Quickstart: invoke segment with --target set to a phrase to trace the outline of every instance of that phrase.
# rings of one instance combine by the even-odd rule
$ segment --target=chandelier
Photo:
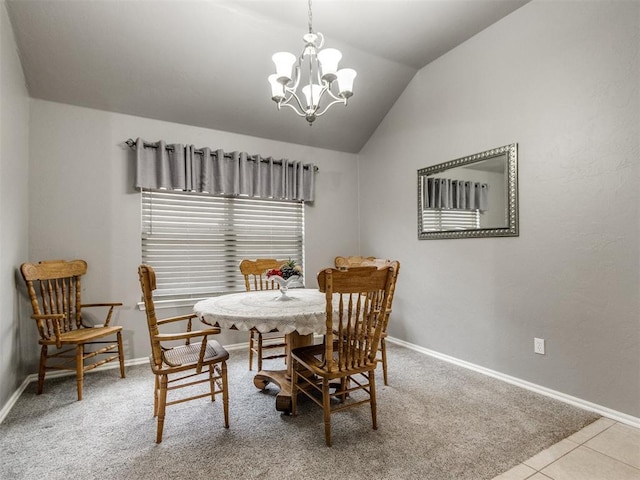
[[[330,107],[338,103],[347,105],[348,98],[353,95],[353,82],[357,74],[355,70],[348,68],[338,70],[338,64],[343,55],[339,50],[331,48],[321,49],[324,44],[324,36],[319,32],[313,32],[312,19],[311,0],[308,1],[308,33],[302,36],[305,45],[301,55],[297,58],[289,52],[276,52],[272,57],[276,67],[276,73],[268,77],[272,92],[272,100],[276,103],[279,110],[284,106],[289,107],[294,110],[297,115],[306,118],[310,125],[320,116],[327,112]]]

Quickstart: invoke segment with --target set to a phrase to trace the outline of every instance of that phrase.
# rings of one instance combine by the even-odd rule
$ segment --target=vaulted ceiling
[[[135,0],[7,0],[6,5],[11,19],[30,95],[35,98],[341,151],[358,153],[417,71],[530,0],[313,0],[313,28],[326,36],[326,47],[335,47],[343,52],[342,66],[355,68],[358,73],[348,107],[337,105],[311,125],[288,109],[278,111],[271,97],[266,77],[274,71],[271,54],[283,50],[300,55],[308,23],[308,6],[305,0],[274,1],[268,0],[151,1]]]

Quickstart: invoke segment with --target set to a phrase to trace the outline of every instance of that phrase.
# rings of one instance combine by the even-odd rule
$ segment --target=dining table
[[[280,387],[276,399],[276,411],[291,413],[292,387],[291,383],[293,363],[291,357],[291,349],[313,344],[314,334],[322,335],[326,334],[326,295],[317,289],[303,288],[290,288],[284,294],[279,290],[262,290],[228,294],[213,297],[197,302],[192,309],[204,324],[242,331],[248,331],[254,328],[263,333],[276,330],[285,334],[286,352],[286,370],[261,370],[254,376],[254,385],[262,391],[270,382]]]

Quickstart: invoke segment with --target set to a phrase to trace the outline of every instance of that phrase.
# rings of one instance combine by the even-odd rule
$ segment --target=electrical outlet
[[[534,336],[534,353],[545,355],[545,340],[540,338],[535,338]]]

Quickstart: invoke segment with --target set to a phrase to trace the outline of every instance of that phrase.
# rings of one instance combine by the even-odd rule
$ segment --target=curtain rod
[[[136,145],[136,141],[130,138],[124,142],[131,148],[134,149]],[[147,148],[158,148],[158,145],[153,143],[144,142],[143,145]],[[248,155],[249,159],[256,162],[256,155]],[[274,160],[273,163],[278,165],[282,165],[282,160]],[[203,149],[197,149],[193,151],[199,154],[203,154]],[[165,148],[170,151],[173,151],[175,148],[169,145]],[[225,158],[232,158],[232,154],[226,153],[224,155]],[[314,166],[314,171],[318,173],[319,169],[318,166]],[[307,165],[303,165],[304,170],[309,168]],[[263,159],[261,161],[266,163],[269,160]]]

